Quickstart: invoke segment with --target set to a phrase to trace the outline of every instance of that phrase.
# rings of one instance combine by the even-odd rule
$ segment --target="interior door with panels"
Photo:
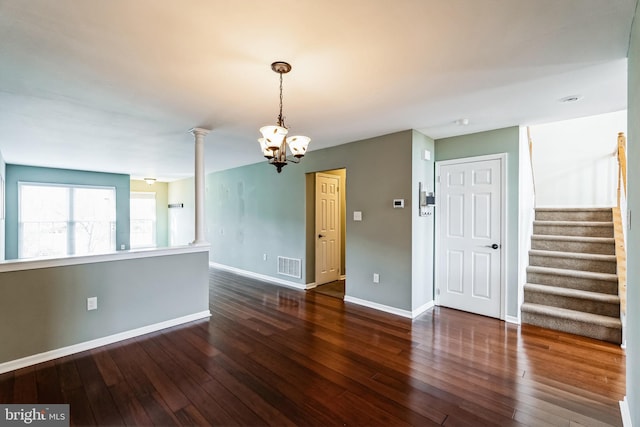
[[[436,257],[436,302],[440,305],[497,318],[503,317],[502,219],[503,215],[503,158],[487,158],[463,159],[453,161],[439,162],[436,166],[436,184],[438,199],[436,206],[436,218],[438,234]]]

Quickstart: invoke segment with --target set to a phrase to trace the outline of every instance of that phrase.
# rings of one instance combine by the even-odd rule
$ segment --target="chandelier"
[[[304,136],[287,136],[289,130],[285,125],[282,111],[283,109],[283,75],[291,71],[291,65],[285,62],[278,61],[271,64],[272,70],[279,74],[280,81],[279,104],[279,114],[277,120],[277,125],[270,125],[259,128],[263,138],[258,138],[263,155],[267,158],[269,163],[273,165],[277,168],[277,172],[280,173],[283,167],[287,165],[289,161],[293,163],[299,163],[301,158],[305,155],[311,138]],[[293,157],[287,158],[287,145]]]

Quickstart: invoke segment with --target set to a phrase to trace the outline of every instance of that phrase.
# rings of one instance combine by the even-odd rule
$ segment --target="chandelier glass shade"
[[[269,125],[261,127],[260,130],[262,137],[258,139],[262,153],[269,163],[274,165],[279,173],[288,162],[299,163],[300,159],[305,155],[311,138],[304,136],[287,136],[288,130],[284,123],[284,118],[282,113],[283,105],[283,74],[288,73],[291,69],[291,65],[285,62],[279,61],[271,64],[272,70],[280,75],[280,96],[279,113],[276,125]],[[287,157],[287,147],[288,147],[293,157]]]

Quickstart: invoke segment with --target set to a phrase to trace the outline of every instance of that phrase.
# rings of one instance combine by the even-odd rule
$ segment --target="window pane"
[[[74,232],[75,254],[80,254],[103,253],[115,250],[115,222],[103,221],[76,221],[74,224]]]
[[[155,193],[149,192],[132,192],[130,203],[130,244],[132,248],[154,247],[156,244],[156,206]]]
[[[28,222],[21,224],[22,236],[19,258],[48,257],[61,257],[67,255],[67,222]]]
[[[74,188],[74,220],[79,221],[115,221],[116,216],[115,201],[115,191],[111,189],[85,188]]]
[[[20,190],[20,222],[47,221],[67,221],[69,216],[69,189],[64,187],[48,186],[39,186],[22,184],[19,188]]]
[[[63,256],[77,254],[101,253],[115,251],[116,245],[115,219],[116,215],[115,188],[103,188],[38,184],[19,184],[20,195],[19,234],[19,258],[26,258],[46,256]]]

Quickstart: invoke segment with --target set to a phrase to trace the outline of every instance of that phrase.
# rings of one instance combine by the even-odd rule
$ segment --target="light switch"
[[[362,221],[362,212],[360,211],[354,211],[353,214],[353,220],[356,221]]]

